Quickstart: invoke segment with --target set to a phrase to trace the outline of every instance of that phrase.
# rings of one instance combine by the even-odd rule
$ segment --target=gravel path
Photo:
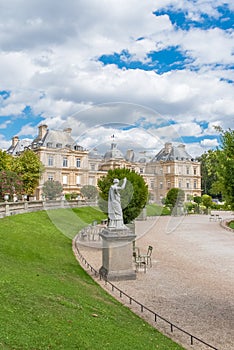
[[[136,222],[137,245],[142,253],[146,252],[148,244],[153,246],[152,267],[147,269],[146,273],[139,271],[136,280],[115,282],[114,284],[132,297],[178,326],[208,343],[220,350],[234,350],[234,234],[222,228],[218,222],[209,220],[209,216],[194,215],[182,217],[160,217]],[[156,325],[159,330],[168,335],[187,349],[201,350],[209,348],[195,341],[191,347],[189,337],[176,330],[172,334],[169,326],[160,320]],[[81,253],[94,268],[98,270],[102,264],[101,249],[101,242],[95,242],[96,248],[83,245],[79,245]],[[142,313],[138,306],[133,304],[132,308],[134,312],[138,313],[150,323],[155,324],[153,316],[146,312]],[[129,306],[128,300],[120,299]],[[230,217],[230,213],[221,214]],[[104,288],[111,289],[102,283]]]

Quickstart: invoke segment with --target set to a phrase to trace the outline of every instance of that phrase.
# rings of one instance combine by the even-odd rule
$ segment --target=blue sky
[[[51,129],[62,129],[69,126],[75,139],[89,149],[105,145],[109,147],[110,135],[114,134],[117,141],[127,147],[134,147],[134,142],[145,151],[156,151],[167,141],[185,143],[190,154],[196,156],[211,148],[218,147],[219,139],[213,125],[218,125],[225,129],[234,128],[234,29],[234,0],[157,0],[153,1],[123,0],[70,0],[60,3],[53,1],[13,0],[9,2],[0,2],[1,19],[0,52],[0,148],[7,149],[13,136],[33,139],[37,134],[38,126],[43,122]]]

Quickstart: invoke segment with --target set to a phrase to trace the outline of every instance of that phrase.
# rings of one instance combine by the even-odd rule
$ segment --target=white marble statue
[[[121,204],[121,199],[119,191],[120,190],[125,188],[127,180],[125,177],[121,186],[119,184],[119,180],[114,178],[113,183],[109,189],[108,202],[108,216],[109,220],[108,227],[110,228],[121,229],[125,229],[126,227],[124,224],[123,220],[123,216]]]

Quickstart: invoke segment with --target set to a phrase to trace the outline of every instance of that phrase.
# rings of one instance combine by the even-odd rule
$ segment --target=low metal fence
[[[209,344],[203,340],[196,336],[183,329],[157,313],[149,308],[145,306],[134,298],[130,296],[122,290],[115,285],[104,276],[99,273],[85,258],[81,253],[78,247],[77,241],[75,237],[75,248],[77,252],[79,258],[85,266],[90,269],[91,272],[94,273],[95,277],[99,277],[101,279],[99,280],[104,280],[106,284],[110,285],[112,292],[118,292],[121,299],[124,295],[128,300],[130,305],[134,303],[140,307],[140,311],[142,312],[146,311],[153,315],[155,324],[159,319],[169,325],[171,333],[173,333],[175,329],[181,332],[190,338],[190,344],[194,346],[194,341],[196,341],[206,346],[210,349],[217,350],[221,350]]]

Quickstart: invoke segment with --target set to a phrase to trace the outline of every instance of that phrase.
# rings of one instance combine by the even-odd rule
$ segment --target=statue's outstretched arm
[[[127,180],[126,177],[123,179],[123,185],[122,183],[121,189],[124,189],[126,185]]]

